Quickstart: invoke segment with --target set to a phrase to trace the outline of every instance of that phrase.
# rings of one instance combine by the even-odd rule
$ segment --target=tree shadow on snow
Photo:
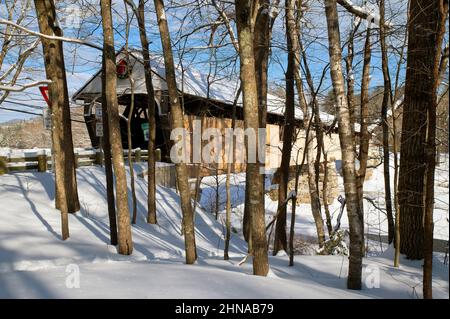
[[[49,232],[58,239],[61,239],[61,237],[52,227],[43,217],[38,211],[34,202],[29,198],[29,194],[27,190],[23,184],[23,182],[20,176],[15,175],[15,177],[22,191],[23,196],[28,203],[29,203],[31,210],[33,213]]]

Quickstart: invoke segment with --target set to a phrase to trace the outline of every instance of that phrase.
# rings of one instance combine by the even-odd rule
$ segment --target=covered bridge
[[[231,126],[232,110],[236,100],[236,127],[243,127],[243,113],[241,95],[236,99],[239,83],[237,78],[213,78],[207,74],[196,71],[190,66],[183,70],[177,65],[176,70],[177,85],[183,101],[186,128],[192,129],[193,120],[198,119],[202,120],[202,127],[226,128]],[[128,147],[126,126],[131,104],[131,96],[132,90],[134,97],[134,109],[131,122],[133,148],[147,149],[145,130],[148,121],[147,112],[147,96],[142,55],[140,51],[132,50],[128,51],[120,50],[117,55],[117,95],[122,114],[121,119],[122,142],[124,147]],[[171,145],[170,136],[168,95],[163,58],[159,56],[153,56],[151,60],[152,74],[152,80],[155,92],[155,101],[157,106],[156,119],[156,147],[161,149],[163,161],[170,162],[169,155]],[[266,146],[266,165],[269,169],[278,167],[281,160],[282,130],[285,101],[281,98],[268,93],[267,100],[267,124],[266,131],[269,142]],[[101,70],[100,70],[72,96],[73,100],[84,104],[84,116],[89,134],[93,147],[98,147],[99,139],[95,133],[95,108],[101,106]],[[332,153],[339,151],[339,142],[336,133],[327,136],[326,143]],[[334,118],[331,114],[321,112],[321,118],[324,125],[332,125]],[[299,127],[303,126],[301,109],[296,108],[296,117]],[[304,137],[301,133],[295,145],[299,148],[304,148]],[[243,150],[242,146],[235,145],[235,153]],[[291,164],[295,164],[294,158]],[[340,157],[339,152],[335,155]]]

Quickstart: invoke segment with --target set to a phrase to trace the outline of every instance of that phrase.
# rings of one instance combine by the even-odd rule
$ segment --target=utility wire
[[[44,115],[40,114],[31,112],[22,110],[13,109],[4,107],[0,107],[1,110],[5,110],[15,112],[28,114],[40,116],[42,117]],[[74,119],[71,119],[72,122],[85,123],[85,121],[78,120]]]
[[[12,101],[7,99],[2,103],[8,103],[21,106],[26,107],[32,108],[35,109],[41,110],[44,108],[35,105],[27,104],[26,104],[19,102]]]
[[[35,113],[27,111],[14,109],[4,107],[0,107],[0,109],[10,111],[21,113],[36,115],[38,116],[42,116],[42,114]]]

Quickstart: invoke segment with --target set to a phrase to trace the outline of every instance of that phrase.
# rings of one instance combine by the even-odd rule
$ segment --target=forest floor
[[[198,259],[195,265],[184,265],[184,241],[180,233],[181,215],[178,195],[173,189],[157,187],[158,226],[145,224],[147,182],[141,178],[136,179],[138,206],[138,223],[132,226],[134,249],[132,256],[119,256],[114,246],[109,245],[109,233],[104,172],[100,167],[85,167],[77,170],[81,211],[69,216],[70,238],[62,242],[60,235],[60,214],[54,207],[54,185],[52,173],[27,172],[7,174],[0,177],[0,298],[382,298],[421,298],[422,261],[401,260],[401,268],[392,267],[393,248],[375,240],[368,240],[368,252],[364,262],[362,291],[351,291],[346,289],[348,258],[344,256],[322,256],[314,254],[315,245],[312,239],[308,255],[295,255],[295,266],[288,267],[288,257],[283,254],[269,258],[271,272],[267,278],[252,276],[251,258],[240,265],[246,254],[246,246],[240,231],[243,203],[241,197],[243,176],[233,176],[233,227],[235,231],[232,235],[229,261],[223,261],[224,231],[224,213],[221,205],[218,221],[208,208],[214,191],[207,179],[202,182],[202,197],[195,216]],[[448,163],[438,171],[436,187],[435,238],[448,241]],[[433,286],[435,298],[449,298],[449,283],[448,266],[443,263],[444,253],[435,252]],[[366,233],[376,236],[385,235],[387,222],[383,212],[366,203]],[[295,232],[304,238],[314,238],[315,228],[308,205],[300,205],[296,213]],[[382,208],[383,189],[380,185],[381,170],[376,170],[366,185],[366,190]],[[267,220],[269,220],[277,204],[266,197]],[[336,201],[330,207],[335,222],[340,204]],[[342,229],[348,227],[345,211],[342,220]],[[221,202],[225,199],[221,185]]]

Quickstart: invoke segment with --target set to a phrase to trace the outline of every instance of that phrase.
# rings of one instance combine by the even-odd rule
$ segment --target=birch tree
[[[350,235],[350,244],[349,269],[347,281],[347,287],[350,289],[361,289],[362,261],[364,245],[363,244],[363,213],[360,206],[357,185],[355,163],[355,155],[354,151],[355,143],[354,137],[352,133],[350,116],[346,94],[345,95],[344,79],[342,69],[342,54],[340,40],[339,24],[336,0],[325,0],[325,10],[327,21],[331,77],[338,115],[338,126],[340,143],[342,156],[344,183],[344,187],[346,198]]]

